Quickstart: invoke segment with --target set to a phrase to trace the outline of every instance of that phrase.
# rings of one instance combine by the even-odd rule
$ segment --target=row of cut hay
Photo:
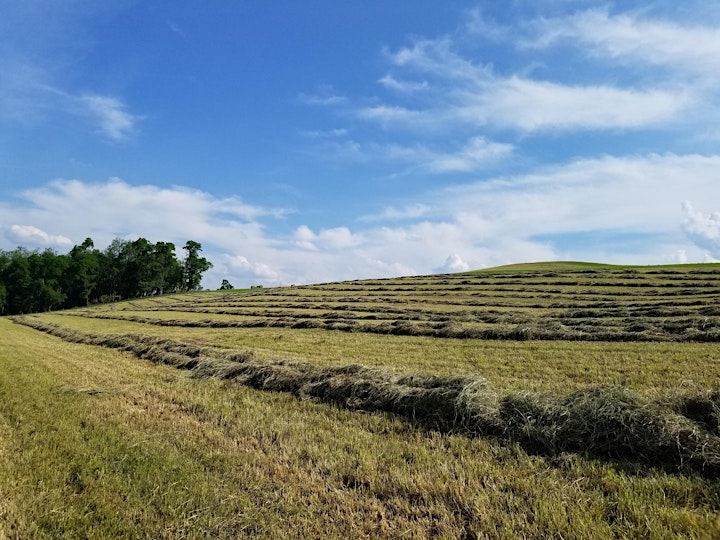
[[[301,329],[313,328],[349,332],[464,339],[501,340],[513,340],[517,341],[540,340],[631,342],[662,341],[689,342],[720,342],[720,322],[715,318],[686,319],[675,325],[667,323],[664,328],[642,321],[626,321],[625,328],[607,326],[602,320],[589,321],[575,320],[571,325],[552,318],[532,320],[515,325],[501,324],[479,327],[468,326],[452,319],[438,322],[409,320],[384,321],[377,323],[365,323],[365,319],[339,318],[299,318],[291,316],[225,320],[211,319],[192,320],[188,319],[164,319],[104,312],[74,312],[73,315],[92,318],[109,319],[172,327],[249,328],[275,327]],[[673,333],[666,329],[672,327]]]
[[[696,472],[709,477],[720,476],[720,389],[649,400],[621,387],[591,387],[564,396],[515,392],[500,394],[483,377],[404,375],[354,364],[340,367],[320,367],[308,363],[259,359],[251,352],[230,352],[208,347],[198,347],[160,338],[139,335],[101,336],[77,331],[26,317],[18,317],[13,320],[72,342],[111,347],[130,352],[141,358],[189,370],[196,376],[229,379],[261,390],[290,392],[301,398],[312,398],[348,409],[394,413],[428,428],[479,435],[490,435],[517,442],[528,451],[548,455],[576,452],[592,456],[634,461],[642,464]]]

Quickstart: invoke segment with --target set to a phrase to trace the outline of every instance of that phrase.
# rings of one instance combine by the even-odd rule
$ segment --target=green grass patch
[[[594,269],[609,269],[622,270],[626,269],[651,271],[674,270],[680,271],[693,270],[716,270],[720,269],[720,263],[696,263],[653,265],[621,265],[591,262],[569,261],[554,261],[548,262],[518,263],[476,270],[468,273],[503,271],[566,271]]]

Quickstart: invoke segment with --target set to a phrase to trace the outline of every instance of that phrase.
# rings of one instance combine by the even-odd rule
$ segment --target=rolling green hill
[[[470,273],[481,272],[493,272],[506,270],[521,271],[551,271],[607,269],[608,270],[619,270],[658,271],[716,270],[720,269],[720,263],[701,263],[679,264],[653,265],[617,265],[602,263],[571,261],[554,261],[550,262],[540,262],[512,264],[488,268],[473,271]]]

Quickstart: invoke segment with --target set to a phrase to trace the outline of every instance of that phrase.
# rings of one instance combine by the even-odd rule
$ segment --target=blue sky
[[[0,0],[0,248],[54,249],[63,253],[90,236],[101,250],[114,238],[200,242],[213,265],[203,284],[216,289],[224,277],[236,286],[279,285],[457,271],[517,262],[565,260],[642,264],[720,260],[720,4],[704,0],[600,2],[581,0],[291,2],[263,1]]]

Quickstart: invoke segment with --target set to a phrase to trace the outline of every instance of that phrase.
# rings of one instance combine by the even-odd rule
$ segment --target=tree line
[[[189,240],[182,249],[186,252],[181,260],[175,256],[175,244],[168,242],[153,243],[144,238],[129,241],[117,238],[103,251],[96,249],[91,238],[87,238],[82,244],[74,246],[65,256],[49,249],[39,252],[19,247],[11,251],[0,251],[0,314],[19,314],[63,309],[144,296],[199,289],[203,273],[213,266],[199,254],[202,249],[201,243]]]

